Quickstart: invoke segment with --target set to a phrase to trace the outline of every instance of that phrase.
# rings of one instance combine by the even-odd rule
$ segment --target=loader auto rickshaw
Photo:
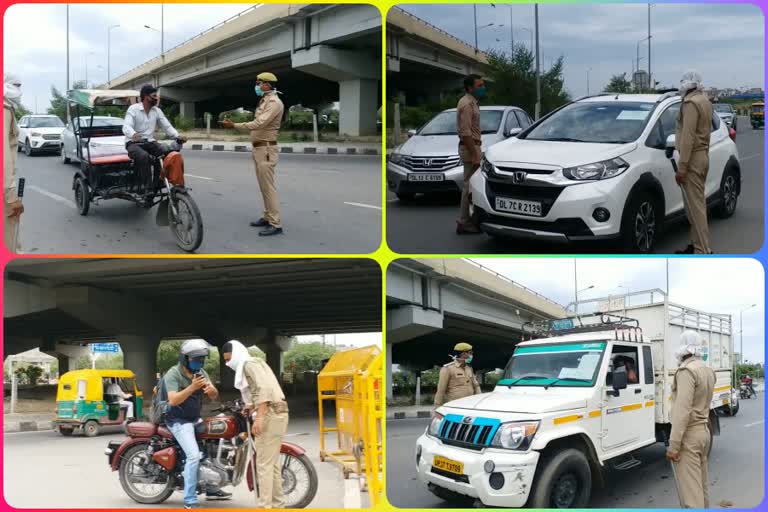
[[[132,418],[140,418],[143,414],[143,396],[135,382],[135,374],[129,370],[106,370],[84,369],[65,373],[59,378],[56,402],[56,415],[53,421],[54,428],[63,436],[71,436],[75,431],[79,431],[90,437],[97,436],[103,427],[120,426],[130,418],[126,417],[128,409],[126,404],[122,404],[119,395],[109,395],[109,388],[112,383],[117,383],[125,394],[132,395],[124,401],[131,401],[133,405]]]
[[[752,104],[750,108],[750,121],[753,129],[764,128],[764,102],[760,101]]]

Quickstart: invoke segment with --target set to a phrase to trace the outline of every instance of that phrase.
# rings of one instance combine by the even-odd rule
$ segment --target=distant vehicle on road
[[[61,135],[64,130],[65,125],[57,115],[33,115],[23,116],[18,122],[19,132],[18,138],[19,142],[19,150],[22,150],[28,157],[38,153],[59,153],[61,149]]]
[[[67,124],[62,134],[62,147],[61,156],[63,164],[68,164],[71,162],[79,162],[78,151],[76,144],[77,139],[74,134],[73,123],[79,123],[79,126],[84,126],[96,128],[104,128],[105,134],[90,142],[91,150],[92,154],[96,154],[99,148],[110,149],[109,154],[127,154],[125,147],[125,137],[121,132],[123,123],[123,119],[109,116],[93,116],[92,126],[90,116],[82,116],[72,120]],[[84,139],[80,138],[81,149],[85,149],[82,145]],[[83,151],[84,155],[88,151]]]
[[[750,110],[750,121],[753,129],[764,128],[764,102],[760,101],[752,104]]]
[[[713,109],[727,125],[737,131],[737,123],[738,117],[732,105],[727,103],[713,103]]]
[[[675,126],[682,99],[675,91],[664,94],[623,94],[609,93],[586,97],[570,103],[551,113],[515,137],[491,146],[485,153],[480,172],[475,173],[470,182],[473,218],[483,231],[493,237],[518,237],[557,242],[608,240],[617,242],[622,252],[651,253],[663,224],[685,218],[682,192],[675,180]],[[741,169],[735,139],[737,134],[713,113],[709,149],[710,167],[705,186],[709,206],[720,217],[730,217],[735,211],[741,188]]]
[[[438,114],[418,130],[411,130],[407,141],[394,149],[387,159],[387,180],[389,189],[393,191],[401,201],[412,200],[416,194],[443,191],[461,191],[463,187],[463,166],[459,158],[458,147],[459,141],[456,124],[456,109],[448,109]],[[480,108],[480,120],[483,151],[497,142],[514,136],[532,124],[530,116],[521,108],[510,106],[486,106]]]

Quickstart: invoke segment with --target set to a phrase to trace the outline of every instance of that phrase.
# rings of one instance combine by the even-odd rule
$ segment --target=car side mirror
[[[417,131],[414,129],[412,129],[407,131],[407,135],[409,138],[415,135],[416,135]]]
[[[665,152],[667,158],[671,159],[676,148],[676,142],[674,134],[670,134],[667,139],[665,145]]]
[[[516,127],[518,128],[513,128],[505,132],[505,134],[504,134],[506,138],[510,138],[516,136],[523,131],[522,128]]]
[[[626,368],[622,366],[616,369],[612,373],[612,390],[608,392],[609,395],[617,397],[620,395],[620,390],[626,389],[628,384],[628,378]]]

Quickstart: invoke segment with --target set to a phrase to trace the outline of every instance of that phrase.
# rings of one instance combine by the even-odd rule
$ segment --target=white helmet
[[[690,91],[696,89],[700,89],[703,87],[701,74],[695,70],[688,70],[681,76],[679,92],[682,97],[683,96]]]
[[[208,343],[202,339],[191,339],[184,342],[180,348],[179,360],[182,366],[186,367],[194,372],[198,371],[203,367],[205,358],[209,355],[210,349]],[[192,360],[196,360],[195,364]]]

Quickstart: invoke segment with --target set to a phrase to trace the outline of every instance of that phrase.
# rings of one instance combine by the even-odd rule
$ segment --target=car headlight
[[[489,175],[493,174],[495,172],[495,168],[493,164],[488,160],[484,157],[483,158],[481,162],[481,170],[486,176]]]
[[[597,180],[611,178],[621,174],[629,168],[629,164],[621,158],[618,157],[613,159],[574,167],[562,169],[564,176],[569,179],[582,181],[587,180]]]
[[[527,450],[531,443],[533,438],[539,427],[539,421],[528,421],[524,422],[512,422],[502,424],[497,431],[491,443],[493,447],[515,450]]]
[[[435,412],[432,416],[430,423],[427,429],[427,435],[435,437],[438,435],[439,429],[442,422],[444,416],[440,414]]]
[[[39,132],[31,132],[30,135],[32,137],[40,137],[43,135]]]
[[[395,164],[399,164],[402,160],[402,154],[396,151],[393,151],[389,156],[390,163],[391,162]]]

